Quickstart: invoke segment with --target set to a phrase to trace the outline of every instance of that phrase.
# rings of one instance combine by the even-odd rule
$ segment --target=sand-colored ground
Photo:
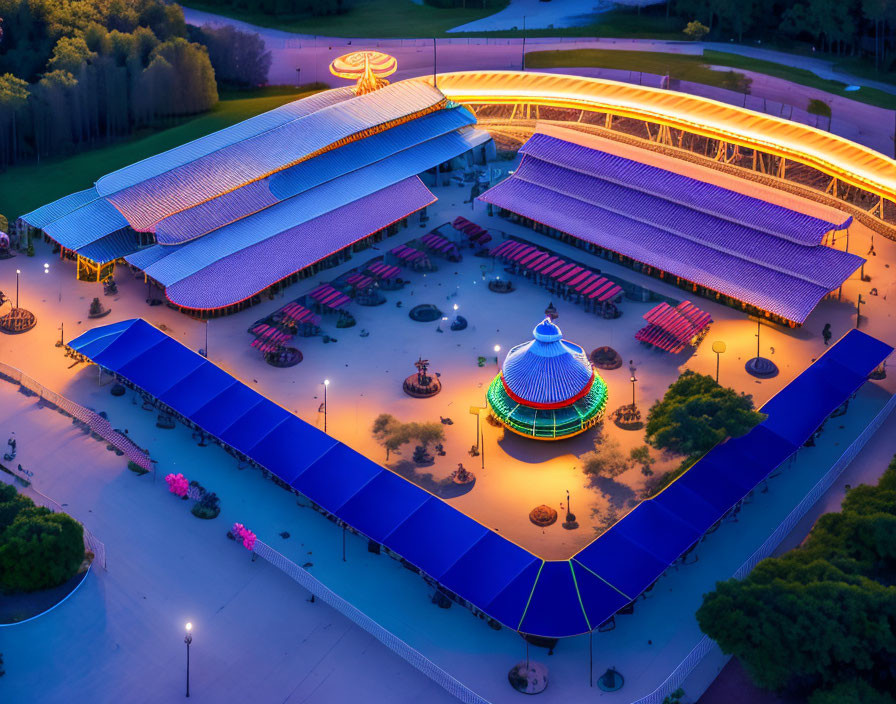
[[[889,295],[894,294],[890,264],[896,261],[896,244],[877,235],[874,255],[864,269],[871,282],[860,282],[858,273],[845,284],[841,300],[834,295],[821,303],[801,329],[762,324],[761,350],[782,370],[776,379],[760,381],[746,374],[742,364],[756,353],[756,323],[740,312],[704,299],[692,299],[715,320],[699,349],[674,356],[642,346],[633,337],[651,303],[623,300],[621,319],[606,321],[518,277],[518,290],[509,296],[489,292],[486,279],[502,273],[502,267],[465,251],[464,260],[456,265],[434,256],[438,272],[406,274],[411,283],[402,291],[387,293],[387,304],[371,309],[351,304],[357,327],[336,330],[334,316],[326,316],[322,328],[339,341],[325,345],[320,338],[298,339],[305,361],[288,370],[269,367],[249,345],[250,323],[341,272],[462,213],[482,225],[511,233],[671,298],[686,299],[688,293],[487,214],[483,204],[465,205],[469,187],[436,187],[440,200],[430,208],[427,227],[414,224],[375,249],[360,254],[343,266],[294,285],[277,299],[208,324],[210,359],[317,427],[323,427],[322,381],[329,378],[328,432],[381,463],[386,455],[369,432],[372,420],[385,411],[403,420],[437,421],[447,417],[445,453],[431,467],[416,468],[410,460],[413,448],[409,445],[387,465],[513,540],[547,558],[567,558],[640,499],[645,479],[636,466],[615,480],[591,480],[583,474],[578,457],[593,448],[595,430],[559,444],[530,441],[484,423],[484,459],[468,454],[476,439],[476,418],[468,410],[484,403],[484,388],[496,373],[494,344],[505,350],[528,339],[550,301],[559,309],[559,323],[566,337],[588,350],[609,344],[637,366],[636,402],[646,411],[684,368],[715,375],[716,357],[710,348],[713,340],[725,340],[728,350],[721,358],[721,382],[751,395],[759,406],[824,351],[820,328],[830,321],[836,339],[855,325],[855,298],[860,291],[864,297],[862,328],[891,343],[896,341]],[[34,259],[22,256],[0,263],[4,290],[14,296],[14,267],[21,267],[20,302],[38,315],[39,326],[21,337],[0,336],[0,357],[64,393],[72,374],[52,343],[59,335],[57,319],[64,317],[66,340],[92,326],[141,315],[196,350],[204,346],[205,325],[165,307],[145,306],[146,287],[120,270],[118,296],[104,298],[98,285],[74,281],[72,263],[53,259],[46,244],[39,244]],[[442,374],[443,392],[429,400],[410,399],[400,387],[419,356],[430,359],[433,370]],[[471,325],[464,331],[438,333],[438,323],[416,323],[408,317],[408,309],[420,303],[436,303],[450,318],[454,302]],[[610,389],[610,410],[631,400],[628,365],[603,374]],[[461,494],[443,482],[461,461],[478,476],[473,489]],[[557,509],[562,519],[545,530],[528,522],[528,511],[543,502]],[[621,430],[605,422],[604,435],[617,439],[625,451],[644,442],[643,432]],[[861,225],[850,227],[850,250],[867,254],[871,235]],[[86,318],[87,306],[95,294],[113,309],[110,315],[96,322]],[[561,528],[567,489],[580,526],[576,531]],[[678,460],[656,454],[658,473],[674,467]],[[683,163],[680,168],[698,175],[703,170]],[[801,200],[795,207],[811,210],[812,204]],[[489,360],[483,368],[476,365],[479,355]],[[43,274],[43,262],[50,262],[50,274]]]
[[[329,319],[324,329],[340,341],[325,346],[319,338],[299,342],[306,361],[289,371],[269,368],[249,345],[249,324],[340,271],[326,272],[290,288],[283,297],[208,325],[210,359],[309,421],[320,425],[321,380],[331,378],[327,429],[343,441],[382,460],[384,454],[367,432],[370,420],[385,409],[404,419],[451,417],[445,456],[431,468],[435,477],[443,477],[460,461],[478,473],[478,481],[470,493],[449,501],[544,556],[568,554],[592,536],[590,508],[600,502],[571,457],[589,447],[585,439],[575,440],[555,458],[538,455],[553,446],[500,438],[497,429],[486,426],[485,471],[465,452],[474,441],[475,421],[467,406],[481,401],[482,388],[496,367],[476,367],[476,357],[525,340],[551,298],[545,291],[522,281],[517,292],[503,298],[484,289],[479,260],[467,257],[457,268],[445,263],[436,274],[409,276],[413,283],[380,308],[351,307],[359,326],[339,331]],[[15,268],[21,268],[20,302],[38,315],[38,327],[22,336],[0,336],[0,358],[84,404],[108,410],[115,426],[124,425],[159,458],[161,471],[187,471],[223,495],[227,520],[246,520],[272,542],[284,527],[336,550],[338,532],[318,515],[310,523],[288,494],[253,474],[235,471],[232,460],[215,448],[191,449],[187,431],[153,431],[131,418],[130,405],[95,385],[91,368],[74,367],[53,344],[64,321],[66,340],[88,328],[136,316],[144,317],[196,350],[204,345],[205,325],[164,307],[146,307],[144,284],[119,275],[120,294],[102,299],[113,311],[99,322],[86,319],[87,307],[101,287],[74,281],[72,263],[58,261],[42,243],[34,256],[0,262],[0,288],[15,296]],[[657,590],[612,632],[595,635],[595,672],[617,665],[626,676],[628,685],[614,700],[623,702],[651,691],[700,638],[692,615],[702,593],[742,563],[894,389],[892,377],[870,386],[841,425],[830,426],[818,447],[801,452],[797,464],[741,512],[740,522],[724,526],[699,547],[700,561],[665,577]],[[762,326],[762,352],[779,364],[780,376],[762,382],[745,373],[743,363],[755,354],[755,323],[733,309],[696,299],[716,320],[702,346],[689,356],[673,357],[635,345],[632,336],[647,305],[622,301],[623,317],[606,322],[555,299],[564,333],[587,349],[608,343],[638,366],[638,400],[644,406],[659,397],[681,368],[714,374],[716,360],[708,345],[720,338],[729,346],[721,361],[721,381],[764,402],[822,352],[821,327],[830,321],[836,339],[855,325],[855,299],[864,295],[862,328],[892,344],[896,341],[891,298],[896,244],[878,236],[865,272],[872,281],[848,280],[841,299],[824,300],[800,330]],[[429,604],[424,583],[392,561],[367,555],[362,544],[350,541],[351,560],[345,569],[337,556],[317,557],[321,578],[353,603],[482,694],[498,701],[506,698],[505,670],[524,652],[511,632],[494,633],[455,608],[445,613]],[[48,472],[50,494],[80,510],[100,509],[91,527],[99,535],[120,530],[154,533],[158,565],[190,565],[165,548],[165,534],[155,534],[150,521],[168,511],[156,499],[136,525],[123,520],[129,506],[115,503],[128,494],[125,476],[106,487],[102,473],[73,472]],[[486,215],[484,206],[464,204],[469,189],[449,186],[435,189],[441,200],[429,210],[431,226],[463,214],[483,225],[508,231],[676,299],[684,292]],[[551,660],[550,700],[576,700],[587,695],[588,642],[573,638]],[[93,648],[58,677],[80,676],[84,687],[105,686],[108,677],[92,678],[92,665],[115,672],[123,631],[99,631]],[[88,591],[89,607],[104,613],[111,603],[124,624],[130,590],[140,581],[139,562],[118,561],[114,554],[141,547],[123,540],[110,553],[111,574],[124,585],[118,596]],[[464,332],[437,334],[435,324],[412,323],[406,314],[412,302],[452,303],[456,299],[472,327]],[[446,386],[442,394],[428,401],[414,401],[401,393],[399,380],[411,373],[418,354],[430,358]],[[541,534],[525,517],[533,503],[547,502],[559,510],[568,487],[582,528],[569,533],[556,524]],[[35,649],[27,658],[6,658],[28,679],[9,680],[19,693],[33,691],[49,666]],[[612,407],[628,400],[627,367],[606,374]],[[850,250],[865,254],[870,248],[870,234],[859,225],[850,230]],[[166,672],[180,655],[162,655],[139,671]],[[181,595],[200,605],[207,582],[197,578]],[[157,632],[156,613],[140,614],[135,633]],[[95,612],[86,611],[61,629],[93,628]],[[236,650],[208,665],[212,673],[239,661]],[[415,224],[388,242],[390,246],[427,232]],[[32,634],[37,641],[58,637],[58,629],[40,627]],[[609,432],[628,444],[641,443],[638,433]],[[96,502],[75,502],[89,486],[98,491]],[[214,560],[203,566],[204,579],[219,580]],[[207,549],[207,543],[189,541],[179,555]],[[176,576],[158,586],[159,595],[183,582]],[[289,661],[281,658],[276,672],[287,683]],[[256,598],[283,601],[284,596],[260,590]],[[188,533],[198,524],[184,511]],[[299,547],[285,540],[282,549],[294,553]],[[267,631],[282,633],[273,619]],[[116,693],[128,685],[116,679]]]

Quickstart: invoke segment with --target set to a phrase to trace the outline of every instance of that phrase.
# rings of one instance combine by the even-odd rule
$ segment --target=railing
[[[95,412],[84,407],[49,389],[16,368],[0,362],[0,377],[4,377],[37,395],[42,400],[55,406],[62,412],[86,424],[92,432],[123,453],[128,459],[148,471],[153,469],[152,462],[147,454],[124,435],[113,429],[109,421]]]
[[[772,555],[776,548],[841,474],[890,415],[896,407],[896,395],[894,395],[863,431],[841,455],[833,465],[763,543],[732,575],[737,579],[742,579],[762,560]],[[680,686],[706,655],[715,643],[705,635],[660,686],[651,693],[631,704],[662,704],[663,700]]]
[[[370,634],[383,644],[455,697],[466,704],[490,704],[481,697],[405,642],[381,626],[354,606],[333,592],[310,574],[276,550],[259,540],[255,543],[254,552],[282,571],[311,593]]]

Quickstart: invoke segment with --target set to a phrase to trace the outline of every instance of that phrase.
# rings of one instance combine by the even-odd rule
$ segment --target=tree
[[[686,455],[703,454],[727,437],[741,437],[767,417],[753,410],[752,397],[718,385],[712,376],[696,374],[688,369],[669,388],[663,398],[655,403],[648,412],[646,430],[648,443],[655,447]]]
[[[205,25],[196,31],[196,40],[207,48],[209,57],[218,83],[240,86],[258,86],[266,84],[272,59],[271,52],[265,50],[265,43],[257,33],[243,32],[230,25],[219,27]]]
[[[55,587],[63,583],[75,574],[84,558],[83,527],[69,516],[61,513],[54,514],[44,507],[24,509],[0,536],[0,587],[12,591],[33,591]]]
[[[696,20],[690,21],[682,32],[690,39],[697,41],[701,40],[709,31],[710,28]]]
[[[29,96],[28,85],[25,81],[8,73],[0,76],[0,166],[16,161],[20,149],[18,131],[18,124],[21,119],[20,115],[24,112]]]
[[[808,704],[896,704],[896,699],[891,695],[877,690],[865,680],[856,678],[838,683],[829,688],[816,690],[808,699]]]
[[[597,439],[594,450],[582,456],[583,470],[587,475],[611,478],[616,477],[629,469],[629,461],[623,453],[618,442],[611,438]]]
[[[444,441],[444,429],[440,423],[423,423],[415,422],[403,423],[390,414],[381,414],[374,421],[371,432],[384,447],[387,453],[386,460],[388,461],[390,454],[406,443],[416,439],[426,451],[430,443]]]
[[[896,548],[896,462],[895,458],[876,487],[863,486],[848,492],[840,513],[826,514],[815,524],[805,544],[781,557],[763,560],[746,579],[721,582],[706,596],[696,615],[702,631],[717,641],[724,652],[738,656],[757,685],[770,689],[788,688],[809,696],[811,704],[893,702],[884,692],[896,691]]]
[[[211,109],[218,102],[218,97],[214,74],[206,49],[198,44],[192,43],[178,37],[167,41],[156,47],[151,54],[154,63],[158,58],[166,62],[173,70],[172,79],[167,86],[168,94],[168,111],[160,114],[167,115],[180,115],[197,113]]]
[[[58,40],[48,64],[48,68],[52,71],[63,71],[74,75],[80,72],[82,65],[97,58],[97,54],[90,50],[84,37],[63,37]],[[93,24],[91,28],[95,29],[97,25]]]

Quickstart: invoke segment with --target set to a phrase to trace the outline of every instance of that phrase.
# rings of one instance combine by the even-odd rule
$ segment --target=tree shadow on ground
[[[619,482],[612,478],[600,476],[591,477],[591,485],[599,490],[604,496],[607,501],[616,509],[624,509],[632,506],[631,501],[637,502],[636,493],[632,488]]]
[[[422,472],[411,460],[403,460],[389,465],[389,469],[420,487],[443,499],[452,499],[468,493],[475,485],[475,480],[467,484],[456,484],[450,477],[440,480],[435,479],[431,472]]]

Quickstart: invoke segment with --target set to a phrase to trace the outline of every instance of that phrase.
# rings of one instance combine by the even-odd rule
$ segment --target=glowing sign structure
[[[359,95],[371,92],[388,84],[386,77],[394,74],[397,69],[397,59],[387,54],[374,51],[357,51],[337,58],[330,64],[330,72],[335,76],[358,81],[354,92]]]

